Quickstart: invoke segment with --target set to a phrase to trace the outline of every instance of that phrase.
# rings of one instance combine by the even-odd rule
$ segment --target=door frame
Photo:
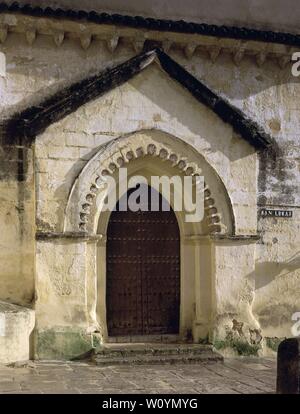
[[[203,229],[201,223],[186,223],[184,217],[184,212],[180,212],[174,211],[178,222],[180,238],[180,296],[179,337],[180,341],[184,341],[193,337],[194,341],[198,341],[199,338],[192,334],[195,332],[195,325],[201,325],[200,332],[203,327],[205,333],[201,336],[206,336],[211,319],[211,305],[212,293],[208,290],[200,292],[200,268],[205,269],[202,279],[205,279],[205,287],[210,289],[210,282],[211,278],[210,271],[211,264],[209,255],[205,254],[202,256],[203,261],[200,266],[199,246],[204,245],[209,248],[210,244],[210,240],[209,236],[201,236]],[[105,211],[100,213],[98,225],[97,260],[97,319],[103,343],[109,342],[107,326],[106,303],[106,255],[107,229],[110,216],[110,212]],[[128,169],[128,175],[129,179],[133,175],[142,175],[150,182],[151,175],[156,175],[160,176],[165,175],[172,177],[174,173],[173,167],[167,165],[158,159],[154,159],[146,160],[145,158],[131,163]],[[130,342],[130,337],[126,337],[124,342]],[[207,252],[207,248],[202,251]]]

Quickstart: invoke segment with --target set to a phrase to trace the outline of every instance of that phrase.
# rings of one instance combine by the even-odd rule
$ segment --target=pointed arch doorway
[[[144,189],[148,194],[146,205],[137,211],[120,211],[120,201],[127,203],[134,189],[129,190],[118,202],[115,211],[111,212],[107,230],[106,261],[107,276],[106,293],[106,308],[108,336],[162,335],[179,333],[180,297],[180,233],[175,213],[158,192],[159,207],[158,211],[151,211],[150,204],[151,186]]]

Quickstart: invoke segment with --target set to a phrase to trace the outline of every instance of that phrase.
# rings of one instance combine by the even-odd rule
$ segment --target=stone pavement
[[[223,364],[219,362],[187,365],[130,366],[104,367],[95,366],[84,362],[35,362],[26,367],[14,367],[0,366],[0,393],[98,393],[111,394],[122,393],[198,393],[202,394],[209,393],[274,393],[276,381],[276,360],[266,358],[235,358],[226,360]]]

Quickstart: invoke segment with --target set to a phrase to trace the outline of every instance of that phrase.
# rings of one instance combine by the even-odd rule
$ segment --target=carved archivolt
[[[182,154],[168,146],[165,142],[161,143],[153,139],[148,135],[141,135],[139,136],[116,139],[109,143],[101,147],[97,154],[88,163],[75,182],[69,198],[66,215],[65,231],[71,231],[94,232],[94,218],[97,209],[96,202],[97,197],[102,190],[106,187],[105,176],[114,174],[118,169],[127,165],[137,159],[145,157],[157,157],[162,161],[170,163],[173,168],[178,170],[183,174],[191,176],[202,175],[206,178],[203,171],[197,163],[190,161]],[[212,194],[212,191],[207,181],[205,181],[204,188],[205,215],[210,235],[228,230],[226,225],[222,221],[222,216],[218,210],[215,199]],[[75,222],[77,227],[74,227]]]

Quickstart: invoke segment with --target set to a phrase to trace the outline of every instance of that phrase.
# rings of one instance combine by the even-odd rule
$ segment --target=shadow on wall
[[[254,278],[255,282],[255,288],[256,290],[264,287],[271,283],[278,276],[283,277],[299,269],[300,269],[300,256],[298,251],[291,258],[284,262],[266,262],[257,263],[255,268],[255,272],[252,273],[247,277],[251,279]]]
[[[54,199],[56,203],[52,208],[53,215],[57,217],[56,223],[57,227],[49,223],[41,217],[38,217],[37,222],[37,226],[39,231],[63,231],[63,226],[65,214],[66,203],[68,198],[66,200],[66,194],[69,194],[71,188],[74,181],[83,169],[87,162],[85,159],[80,159],[76,160],[72,160],[70,163],[70,168],[66,170],[65,174],[59,178],[60,185],[55,189],[54,194]],[[101,148],[98,146],[93,148],[89,153],[85,155],[85,158],[92,158],[97,152]],[[43,187],[38,183],[39,175],[37,175],[37,179],[38,199],[39,197],[39,193],[43,193]],[[56,160],[57,164],[57,169],[61,163],[62,164],[66,165],[66,163],[63,159],[61,160]],[[37,159],[36,161],[38,169],[39,158]]]

